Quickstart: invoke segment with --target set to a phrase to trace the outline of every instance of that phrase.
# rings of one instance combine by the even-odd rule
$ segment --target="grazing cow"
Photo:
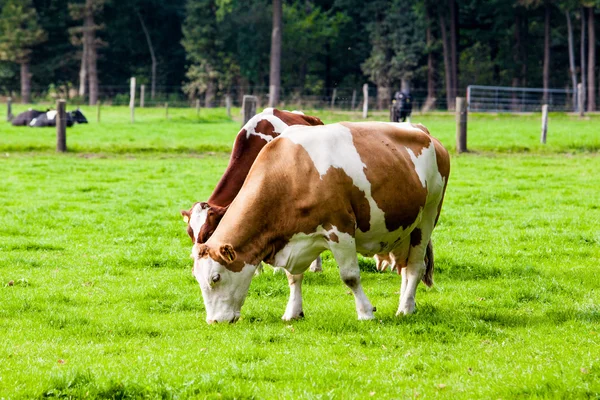
[[[440,213],[450,168],[448,151],[420,125],[374,122],[346,123],[309,127],[290,127],[264,147],[254,163],[243,186],[212,236],[203,244],[197,243],[193,246],[194,274],[201,288],[207,313],[207,322],[237,321],[254,272],[261,260],[289,271],[290,296],[283,319],[290,320],[303,316],[301,288],[303,273],[313,259],[328,248],[338,263],[341,278],[353,292],[359,319],[372,319],[374,310],[361,286],[357,252],[367,256],[392,254],[402,277],[400,301],[397,315],[414,312],[416,287],[421,279],[428,285],[432,285],[433,255],[430,238]],[[192,218],[202,213],[202,206],[198,203],[192,210]]]
[[[397,91],[394,95],[393,104],[393,122],[405,122],[408,118],[408,122],[410,122],[410,118],[412,111],[412,97],[410,93]]]
[[[206,202],[195,203],[190,211],[184,210],[180,211],[184,221],[188,224],[187,229],[188,234],[194,243],[204,243],[212,235],[229,206],[239,192],[254,161],[261,150],[265,145],[281,134],[284,129],[292,125],[324,125],[319,118],[305,115],[299,112],[293,112],[283,111],[271,108],[267,108],[249,120],[242,128],[237,135],[230,160],[225,172],[218,183],[212,194]],[[311,267],[311,271],[321,271],[321,265],[320,256]],[[193,214],[192,210],[196,210],[196,214]]]
[[[30,109],[29,110],[22,113],[21,113],[14,118],[11,122],[13,126],[28,126],[33,119],[38,117],[43,114],[44,114],[49,110],[45,111],[41,111]]]

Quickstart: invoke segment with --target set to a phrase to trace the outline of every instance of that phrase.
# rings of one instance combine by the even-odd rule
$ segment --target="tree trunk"
[[[137,14],[141,24],[143,31],[145,35],[151,57],[152,66],[151,67],[151,75],[152,73],[151,82],[151,98],[153,101],[155,97],[156,79],[156,74],[157,62],[149,33],[146,27],[141,15],[138,10]]]
[[[587,92],[588,98],[588,112],[595,111],[596,107],[595,90],[595,35],[594,12],[594,8],[588,8],[588,78],[588,88]]]
[[[573,107],[575,112],[577,109],[577,97],[576,93],[577,85],[577,80],[575,68],[574,42],[573,33],[573,29],[571,21],[570,11],[567,10],[565,13],[566,14],[568,34],[568,40],[569,62],[569,71],[571,76],[573,93]]]
[[[83,98],[86,94],[87,69],[87,40],[82,40],[83,44],[81,62],[80,70],[79,75],[80,82],[79,83],[79,90],[78,92],[79,96]]]
[[[98,88],[97,65],[97,52],[95,36],[95,26],[93,16],[93,11],[92,0],[86,0],[86,8],[84,20],[84,35],[87,42],[87,61],[88,73],[89,95],[89,105],[96,105],[98,98]]]
[[[457,49],[458,43],[458,13],[456,0],[450,0],[448,1],[450,12],[450,37],[451,65],[452,81],[453,85],[452,90],[452,109],[456,108],[454,102],[459,90],[458,69],[458,53]]]
[[[448,110],[452,110],[454,108],[453,104],[454,104],[452,97],[452,76],[450,64],[450,52],[446,28],[446,24],[444,16],[440,15],[439,17],[443,48],[443,52],[445,72],[446,91],[446,95],[447,105]]]
[[[543,87],[544,91],[543,100],[543,104],[547,104],[548,100],[548,94],[550,75],[550,5],[547,1],[545,5],[544,42],[544,49],[543,72]]]
[[[383,110],[389,108],[390,100],[391,102],[390,88],[386,85],[378,85],[377,88],[377,106],[379,110]]]
[[[207,83],[207,87],[205,93],[205,107],[208,108],[212,108],[214,105],[215,89],[215,83],[213,79],[209,79]]]
[[[587,92],[586,69],[586,47],[585,45],[586,41],[586,37],[585,33],[586,29],[586,19],[585,8],[581,6],[581,41],[580,45],[581,61],[581,66],[580,71],[581,73],[582,93],[583,91],[581,108],[584,110],[587,98],[586,90]]]
[[[424,109],[426,111],[434,107],[436,98],[435,87],[435,63],[434,54],[432,49],[434,40],[432,30],[432,24],[431,11],[426,4],[426,22],[427,26],[426,31],[426,40],[428,52],[427,71],[427,98],[425,102]]]
[[[280,79],[281,69],[281,57],[282,35],[282,0],[273,0],[273,21],[271,46],[270,67],[269,105],[271,107],[275,107],[279,104],[281,77]]]
[[[20,64],[21,82],[21,104],[29,104],[31,101],[31,74],[29,71],[29,62],[24,62]]]

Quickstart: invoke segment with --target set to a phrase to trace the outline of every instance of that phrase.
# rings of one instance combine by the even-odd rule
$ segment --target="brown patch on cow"
[[[255,128],[255,132],[259,133],[266,136],[276,137],[280,134],[279,133],[275,133],[275,129],[271,122],[265,119],[263,119],[258,122]]]
[[[323,125],[323,122],[319,118],[312,116],[300,114],[274,109],[273,111],[273,115],[281,120],[289,126],[296,125],[308,125],[310,126]]]
[[[421,244],[422,238],[422,233],[420,228],[415,228],[410,234],[410,246],[412,247],[416,247]]]
[[[211,237],[228,208],[229,207],[222,207],[205,203],[203,204],[207,204],[207,217],[205,222],[200,230],[196,239],[197,243],[205,243]]]
[[[339,238],[336,233],[332,232],[330,233],[329,234],[329,240],[334,242],[339,243]]]
[[[406,148],[410,148],[416,155],[420,154],[423,148],[427,148],[431,142],[430,136],[418,129],[403,128],[388,124],[376,124],[379,129],[377,138],[384,146],[377,146],[377,151],[374,151],[372,130],[374,125],[341,123],[353,131],[353,141],[365,166],[364,171],[366,176],[371,185],[372,196],[379,208],[384,212],[386,228],[391,232],[401,227],[405,229],[412,225],[417,219],[422,208],[425,204],[427,196],[427,190],[422,185],[414,165]],[[389,171],[405,171],[401,174],[396,172],[393,177],[384,176]]]

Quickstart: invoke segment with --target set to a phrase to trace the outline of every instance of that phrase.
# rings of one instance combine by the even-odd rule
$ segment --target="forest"
[[[200,99],[209,108],[224,94],[265,93],[273,86],[273,56],[278,59],[276,79],[278,98],[292,99],[304,96],[331,97],[333,89],[358,89],[365,83],[376,89],[379,106],[384,106],[395,90],[402,88],[422,95],[428,108],[453,108],[455,96],[464,95],[465,87],[472,84],[540,88],[572,88],[581,82],[586,91],[586,109],[595,110],[598,90],[595,21],[600,1],[558,0],[244,0],[0,0],[0,95],[17,98],[24,103],[40,101],[59,95],[93,105],[100,99],[113,100],[128,92],[130,76],[145,85],[152,99],[170,94]]]

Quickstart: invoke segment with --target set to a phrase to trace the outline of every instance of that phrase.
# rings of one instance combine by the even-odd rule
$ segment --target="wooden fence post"
[[[467,152],[467,119],[468,115],[467,110],[467,104],[464,97],[457,97],[456,100],[456,149],[458,153]]]
[[[167,101],[165,104],[166,119],[170,118],[169,117],[169,105]]]
[[[366,119],[368,115],[368,84],[365,83],[363,86],[363,95],[364,99],[363,108],[363,118]]]
[[[131,77],[130,86],[130,105],[131,123],[134,123],[134,118],[135,100],[136,77]]]
[[[256,96],[248,95],[243,95],[243,122],[242,126],[246,124],[256,113],[257,104],[257,100],[258,100]]]
[[[101,103],[99,100],[97,103],[97,122],[100,123],[101,107]]]
[[[14,117],[12,113],[12,99],[13,98],[9,97],[7,99],[7,121],[10,122],[13,118]]]
[[[196,111],[197,117],[199,117],[200,107],[200,99],[197,98],[196,101]]]
[[[356,90],[354,89],[352,94],[351,107],[351,111],[353,111],[355,110],[356,98]]]
[[[227,95],[226,96],[225,101],[226,105],[227,113],[228,118],[231,118],[231,98],[229,94]]]
[[[582,83],[578,83],[577,88],[578,103],[579,111],[579,115],[580,117],[584,117],[584,95],[585,95]]]
[[[56,119],[57,145],[57,152],[67,152],[66,139],[66,101],[62,99],[58,99],[56,103],[56,108],[57,112]]]
[[[145,86],[143,83],[140,87],[140,108],[144,108],[145,102]]]
[[[334,107],[337,94],[337,88],[334,88],[333,91],[331,101],[331,109],[335,108]]]
[[[546,144],[547,133],[548,121],[548,106],[549,105],[545,104],[542,107],[542,125],[541,138],[540,140],[542,144]]]

